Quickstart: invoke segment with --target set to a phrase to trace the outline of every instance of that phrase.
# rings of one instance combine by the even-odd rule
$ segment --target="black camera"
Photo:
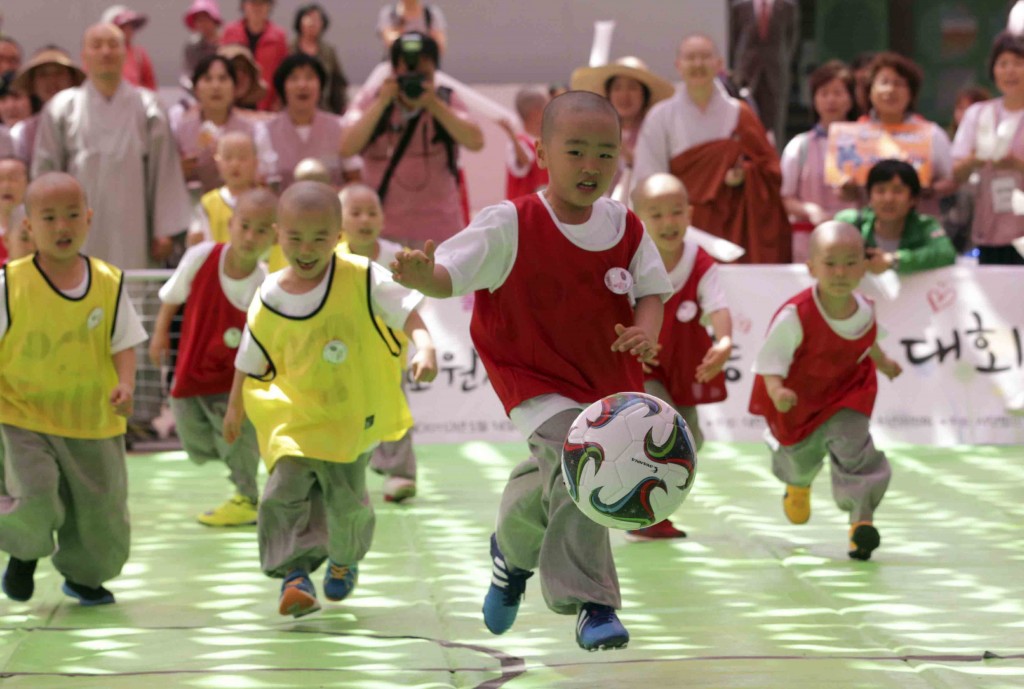
[[[406,67],[406,73],[397,76],[397,82],[400,90],[407,98],[414,100],[420,97],[424,91],[423,85],[425,76],[417,71],[424,48],[424,44],[419,34],[404,34],[398,39],[399,45],[399,57]]]

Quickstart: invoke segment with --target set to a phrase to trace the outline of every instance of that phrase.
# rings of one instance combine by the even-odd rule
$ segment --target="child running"
[[[719,279],[715,259],[687,237],[692,211],[686,187],[675,175],[659,173],[640,181],[632,195],[634,209],[657,247],[676,293],[666,303],[660,338],[659,366],[652,367],[645,381],[645,391],[667,402],[677,410],[690,428],[697,452],[703,445],[704,437],[699,424],[697,405],[721,402],[726,398],[726,383],[723,369],[732,352],[732,320]],[[650,540],[686,537],[685,532],[674,527],[670,520],[666,519],[648,527],[627,532],[629,540]],[[709,323],[715,336],[713,342],[706,329]]]
[[[849,557],[866,561],[880,544],[880,535],[873,523],[874,511],[882,499],[892,474],[885,454],[875,448],[868,427],[877,391],[876,368],[891,380],[901,373],[901,366],[883,353],[877,342],[878,333],[873,303],[855,291],[867,269],[864,241],[856,227],[844,222],[830,221],[817,226],[810,238],[808,267],[817,284],[789,299],[775,315],[766,339],[753,365],[755,377],[749,408],[751,413],[765,417],[768,424],[767,440],[772,450],[773,474],[786,484],[782,508],[791,523],[804,524],[810,519],[810,487],[826,456],[831,460],[832,494],[839,508],[850,513]]]
[[[384,219],[382,206],[377,192],[364,184],[356,183],[347,186],[338,194],[342,207],[342,241],[338,251],[363,256],[383,266],[390,266],[404,247],[397,243],[380,237]],[[417,491],[416,478],[417,460],[413,444],[413,429],[394,442],[382,442],[375,450],[370,462],[370,468],[377,473],[384,475],[383,493],[385,501],[399,503],[415,496]],[[404,345],[404,338],[399,334],[399,341]]]
[[[341,231],[341,207],[335,190],[322,182],[296,182],[284,192],[279,203],[277,233],[288,267],[267,277],[251,306],[235,363],[236,371],[224,425],[224,437],[230,444],[239,438],[245,414],[255,426],[261,454],[270,473],[259,507],[258,534],[261,564],[266,575],[283,579],[278,612],[299,618],[320,608],[310,574],[327,560],[323,587],[326,598],[336,602],[348,597],[358,580],[358,565],[370,547],[375,521],[366,486],[366,467],[373,449],[381,440],[395,440],[407,432],[412,422],[400,385],[402,352],[388,329],[378,326],[377,315],[390,327],[404,330],[418,349],[410,364],[415,380],[431,381],[438,370],[432,341],[416,310],[423,297],[393,282],[388,271],[362,257],[335,254]]]
[[[531,457],[513,470],[502,496],[495,533],[491,535],[492,582],[483,602],[484,622],[493,634],[505,633],[513,624],[529,577],[539,568],[542,594],[550,610],[576,616],[576,642],[586,650],[625,647],[630,637],[614,611],[622,602],[607,528],[588,519],[573,503],[561,477],[560,452],[572,422],[583,408],[608,394],[643,390],[642,361],[654,360],[663,313],[662,302],[673,292],[658,252],[637,218],[621,204],[603,197],[616,171],[621,140],[618,116],[606,99],[588,92],[570,92],[552,100],[545,109],[537,158],[550,177],[546,190],[484,209],[467,228],[441,245],[435,257],[432,241],[422,251],[402,252],[394,265],[396,280],[436,298],[476,293],[470,334],[509,418],[529,441]]]
[[[34,573],[38,559],[52,555],[53,565],[64,578],[63,592],[87,606],[115,603],[114,595],[102,585],[119,574],[128,557],[130,543],[124,437],[127,417],[132,411],[136,361],[135,349],[147,336],[123,287],[122,271],[102,261],[79,254],[88,234],[92,215],[80,184],[69,174],[52,172],[39,176],[26,192],[29,229],[38,252],[7,264],[0,272],[0,438],[5,448],[6,490],[9,498],[0,502],[0,548],[11,555],[2,582],[3,592],[14,601],[28,601],[34,593]]]
[[[246,312],[266,274],[258,261],[275,240],[276,196],[268,190],[258,188],[240,193],[229,226],[229,243],[203,242],[188,249],[173,275],[158,292],[162,302],[148,351],[153,365],[162,366],[171,349],[170,330],[173,318],[187,303],[170,396],[170,405],[182,445],[191,460],[199,465],[214,459],[226,463],[235,495],[220,506],[197,515],[198,522],[210,526],[234,526],[256,524],[257,515],[259,451],[254,430],[249,422],[242,424],[238,441],[229,445],[222,438],[223,421],[235,372],[234,360],[245,324]]]

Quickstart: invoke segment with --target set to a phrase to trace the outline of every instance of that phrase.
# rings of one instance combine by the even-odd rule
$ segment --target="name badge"
[[[698,307],[694,301],[688,300],[684,300],[679,306],[676,313],[677,320],[684,323],[689,322],[697,315]]]
[[[608,270],[604,277],[604,281],[607,288],[612,292],[616,294],[623,295],[629,293],[633,286],[633,277],[627,269],[615,267]]]
[[[333,364],[339,364],[345,361],[348,352],[347,347],[344,343],[339,340],[331,340],[325,346],[322,353],[323,360],[328,363]]]
[[[231,349],[237,349],[240,344],[242,336],[242,332],[239,328],[231,327],[224,332],[223,337],[224,344]]]
[[[1013,193],[1016,188],[1016,176],[1009,176],[1004,175],[994,177],[991,181],[990,188],[994,213],[1013,213]]]

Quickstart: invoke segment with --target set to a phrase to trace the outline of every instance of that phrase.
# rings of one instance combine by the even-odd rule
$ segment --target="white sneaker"
[[[416,495],[416,483],[414,480],[402,477],[391,476],[385,479],[383,486],[383,492],[385,501],[399,503]]]

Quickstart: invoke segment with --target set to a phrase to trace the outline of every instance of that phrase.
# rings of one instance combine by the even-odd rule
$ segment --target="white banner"
[[[876,441],[942,445],[991,443],[1024,445],[1024,271],[1018,268],[957,266],[902,278],[896,299],[873,278],[865,279],[861,289],[876,301],[883,349],[903,366],[904,374],[892,383],[881,376],[872,427]],[[428,303],[423,315],[437,343],[440,374],[431,386],[410,386],[409,393],[419,442],[462,442],[476,439],[505,441],[521,439],[504,414],[467,334],[473,298],[466,297]],[[804,266],[721,266],[720,272],[734,321],[734,353],[727,370],[729,398],[724,402],[700,407],[701,425],[708,440],[755,441],[762,439],[764,421],[747,413],[752,376],[749,369],[774,312],[787,299],[812,283]]]

